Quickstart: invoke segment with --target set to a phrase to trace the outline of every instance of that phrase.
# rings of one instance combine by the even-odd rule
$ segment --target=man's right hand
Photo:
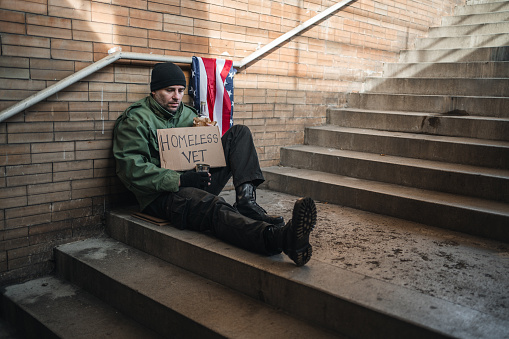
[[[180,176],[180,187],[193,187],[197,188],[204,189],[210,184],[211,179],[209,173],[205,172],[197,172],[193,170],[185,172]]]

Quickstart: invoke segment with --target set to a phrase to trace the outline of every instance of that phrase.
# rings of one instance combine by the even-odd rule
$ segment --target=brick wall
[[[55,245],[101,233],[104,211],[114,204],[126,202],[124,189],[115,177],[111,151],[111,131],[115,119],[129,104],[147,95],[151,63],[122,61],[109,66],[0,124],[0,285],[48,272],[51,268],[52,249]],[[1,0],[0,5],[0,109],[4,109],[104,57],[109,49],[119,46],[124,51],[184,56],[224,57],[239,60],[337,2],[324,0],[61,0]],[[253,131],[262,166],[278,164],[280,147],[303,142],[304,126],[324,123],[326,107],[340,106],[346,101],[346,93],[359,90],[365,76],[381,74],[382,62],[397,60],[399,50],[411,47],[416,37],[425,35],[429,26],[439,25],[441,16],[451,14],[454,7],[465,0],[358,0],[242,70],[235,77],[235,123],[248,125]],[[189,73],[189,66],[183,65],[184,72]]]

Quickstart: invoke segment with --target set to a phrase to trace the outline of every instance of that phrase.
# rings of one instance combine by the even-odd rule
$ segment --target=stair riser
[[[490,23],[495,23],[500,22],[509,21],[509,11],[500,11],[502,12],[484,13],[479,13],[471,15],[465,15],[444,17],[442,20],[442,26],[459,25],[479,24]]]
[[[509,202],[509,179],[462,173],[441,171],[429,168],[418,168],[410,166],[343,157],[301,151],[294,149],[281,149],[281,165],[300,168],[369,180],[389,183],[418,188],[500,201]]]
[[[421,328],[415,325],[356,304],[337,296],[301,283],[292,278],[295,267],[289,268],[283,264],[274,266],[274,272],[261,269],[254,265],[245,264],[241,261],[233,260],[207,248],[207,244],[197,247],[190,244],[185,240],[180,241],[173,231],[171,236],[165,236],[156,228],[143,227],[126,219],[110,214],[108,218],[108,232],[115,238],[154,256],[164,256],[163,260],[171,262],[176,265],[259,300],[292,314],[348,336],[361,338],[376,337],[381,333],[383,337],[400,338],[426,338],[430,336],[442,336],[427,329]],[[367,322],[371,326],[364,326]]]
[[[509,11],[509,2],[499,2],[497,3],[492,3],[475,5],[463,6],[457,7],[455,11],[455,15],[467,15],[481,13],[485,13],[505,11]]]
[[[339,126],[353,128],[363,128],[397,132],[420,133],[433,135],[463,137],[505,141],[509,141],[509,121],[501,120],[491,120],[471,119],[451,116],[429,115],[413,115],[365,112],[355,111],[329,109],[327,112],[327,123]]]
[[[184,317],[165,307],[156,301],[149,298],[113,279],[106,274],[98,271],[86,263],[71,256],[57,249],[55,251],[56,270],[58,275],[94,295],[129,317],[166,337],[211,338],[222,338],[214,332],[191,320]]]
[[[509,98],[462,97],[440,96],[395,95],[387,94],[350,93],[348,97],[348,107],[372,110],[419,112],[440,113],[445,113],[454,110],[463,110],[472,115],[505,118],[509,118]]]
[[[404,63],[427,62],[458,62],[481,61],[509,61],[509,46],[503,46],[501,47],[493,47],[473,49],[452,49],[430,50],[410,50],[402,51],[399,61]]]
[[[397,78],[367,78],[364,87],[364,92],[376,93],[399,94],[434,95],[480,96],[499,97],[509,97],[509,79],[445,79]]]
[[[413,158],[447,162],[504,169],[509,169],[509,149],[505,148],[497,148],[480,145],[462,144],[410,138],[384,136],[331,131],[322,129],[308,128],[305,135],[305,144],[339,149],[382,154]]]
[[[39,321],[14,301],[2,294],[0,297],[0,303],[2,310],[2,317],[8,321],[17,331],[18,334],[27,339],[38,339],[42,338],[53,339],[59,339],[60,337],[52,331],[44,324]]]
[[[448,37],[454,37],[470,35],[475,34],[479,35],[494,34],[502,34],[509,33],[509,22],[502,22],[498,23],[492,23],[475,25],[455,26],[449,26],[431,27],[427,38]]]
[[[296,195],[304,194],[318,200],[395,217],[424,224],[507,242],[509,241],[509,218],[501,215],[489,214],[482,211],[468,209],[431,203],[394,195],[390,195],[348,187],[293,177],[284,176],[274,173],[264,172],[267,187],[273,190]]]
[[[388,63],[384,65],[383,75],[386,77],[413,77],[430,78],[434,77],[441,78],[509,78],[509,62],[492,62],[486,63],[441,63],[431,64],[427,63],[407,64]]]
[[[428,38],[418,39],[415,46],[415,49],[422,50],[451,49],[472,48],[505,46],[509,45],[509,34],[500,34],[498,35],[491,35],[473,36],[450,38]]]

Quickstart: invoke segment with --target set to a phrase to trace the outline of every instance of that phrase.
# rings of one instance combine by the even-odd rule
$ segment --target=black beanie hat
[[[185,76],[183,72],[180,67],[170,62],[166,62],[164,63],[159,63],[154,66],[152,73],[150,87],[151,92],[163,88],[170,86],[179,85],[186,87],[186,81]]]

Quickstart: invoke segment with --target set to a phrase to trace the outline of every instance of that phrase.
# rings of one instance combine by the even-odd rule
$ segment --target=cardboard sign
[[[221,135],[217,126],[207,126],[205,127],[193,127],[181,128],[159,129],[157,130],[161,167],[178,171],[181,171],[193,169],[197,163],[204,163],[209,164],[212,168],[226,166],[221,140]]]

